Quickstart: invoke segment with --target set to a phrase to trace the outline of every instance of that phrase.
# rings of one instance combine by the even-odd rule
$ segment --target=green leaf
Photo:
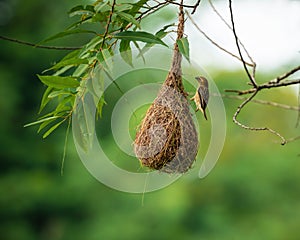
[[[90,5],[85,6],[81,5],[80,5],[73,7],[68,13],[70,17],[72,17],[76,15],[88,15],[88,14],[90,15],[95,13],[94,7]]]
[[[123,31],[125,32],[121,32],[114,35],[115,38],[124,40],[133,41],[140,41],[148,43],[160,44],[166,46],[167,46],[160,38],[150,33],[141,31]]]
[[[190,62],[189,53],[189,43],[187,39],[188,38],[180,38],[182,39],[178,39],[177,42],[178,48],[179,50],[186,59]]]
[[[103,93],[97,105],[97,117],[100,117],[101,119],[102,115],[102,111],[103,107],[106,103],[105,98],[104,100],[104,95]]]
[[[40,124],[39,128],[37,132],[38,133],[46,127],[51,123],[57,119],[56,117],[55,119],[51,119],[44,122]]]
[[[101,13],[106,12],[111,10],[111,8],[108,4],[107,2],[102,2],[102,1],[98,3],[97,2],[94,8],[97,13]]]
[[[61,32],[50,37],[44,40],[37,44],[38,45],[51,41],[57,39],[70,35],[74,34],[85,33],[89,33],[97,35],[95,34],[98,34],[94,31],[82,29],[76,28],[78,29],[72,29]]]
[[[52,119],[54,120],[60,117],[58,116],[53,116],[45,118],[44,118],[34,122],[29,123],[23,126],[26,127],[27,127],[39,124],[49,120],[53,120]]]
[[[88,100],[85,98],[79,97],[81,98],[77,98],[77,102],[76,103],[77,107],[75,112],[73,116],[77,121],[78,126],[75,127],[75,131],[73,133],[79,137],[76,137],[76,138],[83,150],[86,152],[92,147],[93,141],[94,136],[95,132],[94,117],[92,113],[88,103],[86,101],[94,100],[90,99]]]
[[[64,95],[70,95],[71,93],[72,92],[61,90],[57,91],[55,91],[51,92],[48,96],[48,98],[53,98]]]
[[[132,54],[130,45],[130,41],[126,40],[122,40],[120,43],[120,45],[119,49],[122,59],[128,64],[133,67],[132,60]]]
[[[164,26],[162,29],[157,32],[156,32],[155,36],[156,36],[161,39],[165,37],[168,33],[169,32],[165,32],[166,29],[170,27],[176,25],[174,24],[171,24]],[[138,55],[137,57],[140,57],[148,51],[151,47],[155,45],[156,44],[151,43],[147,43],[142,49]]]
[[[59,62],[49,69],[50,70],[56,70],[63,67],[68,66],[77,66],[81,64],[88,64],[88,60],[86,59],[82,59],[75,57],[74,58],[63,60]]]
[[[80,51],[80,52],[79,56],[81,57],[86,54],[86,53],[90,51],[94,51],[98,46],[99,45],[101,44],[103,40],[102,37],[98,36],[94,37],[94,38],[90,40],[90,42],[85,45]]]
[[[74,88],[78,87],[80,85],[76,78],[72,77],[53,76],[44,76],[38,75],[39,79],[46,85],[50,87],[57,88],[57,89]]]
[[[116,5],[115,8],[116,11],[119,12],[124,12],[124,11],[128,12],[128,9],[129,11],[132,7],[132,5],[128,3],[121,3],[120,5]]]
[[[100,50],[96,56],[97,60],[100,62],[104,69],[106,69],[108,71],[110,70],[112,66],[111,61],[111,55],[109,51],[110,50],[105,49],[101,49],[103,50]]]
[[[146,61],[144,55],[141,48],[139,47],[138,43],[134,41],[135,42],[133,42],[136,48],[138,49],[139,53],[138,57],[141,56],[144,63],[145,65]]]
[[[48,136],[56,129],[65,121],[65,119],[60,122],[51,127],[49,130],[44,133],[43,138],[46,138]]]
[[[87,70],[89,67],[89,65],[85,64],[81,65],[79,65],[74,71],[72,75],[74,77],[79,77],[83,75]]]
[[[40,104],[39,113],[38,111],[39,115],[41,112],[50,100],[48,97],[48,95],[52,92],[53,88],[51,87],[47,87],[47,88],[44,93],[42,98],[41,105]]]
[[[72,107],[75,97],[74,95],[69,95],[71,96],[68,96],[62,99],[57,106],[54,112],[55,116],[56,115],[67,112],[71,111]],[[69,105],[67,104],[70,103]]]
[[[147,2],[149,1],[147,0],[141,0],[136,3],[132,4],[132,6],[133,6],[129,12],[129,14],[133,15],[137,14],[143,5]]]
[[[124,20],[131,23],[135,24],[138,28],[141,28],[140,23],[131,15],[127,13],[123,12],[116,12],[116,14]]]

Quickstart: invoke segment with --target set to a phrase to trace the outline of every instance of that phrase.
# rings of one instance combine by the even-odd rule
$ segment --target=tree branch
[[[31,46],[32,47],[44,49],[61,50],[75,50],[83,48],[81,47],[65,47],[51,46],[39,45],[32,43],[16,39],[7,37],[5,36],[0,36],[0,39],[3,40],[12,42],[17,43],[23,45]]]
[[[234,35],[236,44],[241,60],[243,64],[243,66],[248,76],[248,77],[252,84],[254,88],[257,88],[257,84],[256,83],[254,73],[255,75],[255,69],[254,67],[253,76],[250,74],[246,65],[246,63],[242,55],[240,47],[239,42],[236,31],[235,26],[234,20],[233,17],[232,5],[232,1],[230,0],[229,1],[229,7],[231,19],[232,26],[232,30]]]
[[[257,90],[241,104],[239,106],[234,114],[233,119],[234,123],[243,128],[248,130],[257,131],[268,131],[273,134],[281,138],[281,145],[285,145],[287,141],[286,140],[284,137],[274,130],[270,128],[266,127],[251,127],[243,124],[239,121],[237,120],[237,116],[239,115],[241,111],[246,105],[248,103],[253,99],[258,92],[258,90]]]
[[[299,111],[300,111],[300,106],[292,106],[275,102],[263,100],[257,99],[252,99],[251,102],[264,105],[267,105],[284,109],[288,110]],[[210,94],[213,96],[218,96],[224,98],[240,100],[245,100],[248,98],[246,97],[238,96],[234,95],[222,94]]]
[[[279,76],[275,79],[270,81],[269,83],[278,83],[283,80],[286,79],[286,78],[300,70],[300,65],[298,66],[283,74],[284,75]]]
[[[255,88],[253,88],[246,90],[237,90],[233,89],[225,90],[225,92],[234,92],[238,94],[239,95],[243,95],[253,93],[257,91],[259,91],[263,89],[268,89],[280,87],[292,85],[298,84],[300,83],[300,79],[295,79],[297,80],[288,80],[282,81],[278,83],[277,82],[273,82],[271,81],[264,84],[259,85]]]
[[[113,0],[113,1],[110,14],[105,28],[105,32],[104,32],[102,40],[101,49],[102,49],[105,43],[105,40],[107,35],[109,31],[109,27],[112,20],[112,16],[114,12],[114,8],[116,3],[116,0]]]

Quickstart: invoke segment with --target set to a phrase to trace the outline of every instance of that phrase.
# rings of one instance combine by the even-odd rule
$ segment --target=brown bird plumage
[[[195,79],[199,82],[199,86],[193,98],[191,98],[192,101],[193,99],[195,103],[197,108],[196,107],[196,111],[200,110],[203,114],[206,120],[207,120],[207,116],[205,110],[207,106],[209,98],[209,94],[208,83],[207,79],[205,77],[199,76],[201,77],[195,77]]]

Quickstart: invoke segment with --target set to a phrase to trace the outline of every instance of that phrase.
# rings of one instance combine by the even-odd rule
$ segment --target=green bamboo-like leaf
[[[56,129],[65,121],[65,119],[61,121],[53,126],[48,130],[44,133],[43,138],[46,138],[47,137]]]
[[[123,12],[116,12],[116,14],[124,20],[131,23],[135,24],[138,28],[141,28],[140,23],[131,15],[127,13]]]
[[[48,98],[53,98],[64,95],[69,95],[72,93],[70,91],[58,90],[60,91],[55,91],[51,92],[48,96]]]
[[[44,93],[42,98],[40,107],[38,113],[42,113],[41,112],[50,100],[48,97],[48,96],[53,90],[53,88],[51,87],[47,87],[47,88]]]
[[[125,32],[116,33],[118,34],[114,35],[114,38],[131,41],[140,41],[148,43],[160,44],[166,46],[167,46],[160,38],[150,33],[141,31],[123,31]]]
[[[74,102],[75,96],[71,95],[72,96],[68,96],[62,99],[57,106],[54,112],[55,115],[59,115],[59,114],[71,111],[72,107],[72,103]],[[71,104],[68,104],[69,103]]]
[[[139,53],[137,57],[141,56],[144,63],[145,65],[146,62],[143,51],[142,50],[138,44],[138,43],[134,41],[135,42],[133,42],[136,48],[138,49]]]
[[[105,69],[108,71],[110,70],[112,66],[111,63],[111,55],[109,51],[110,50],[105,49],[101,49],[103,50],[100,50],[96,56],[97,59],[103,67]]]
[[[95,31],[88,30],[76,28],[77,29],[71,29],[61,32],[50,37],[44,40],[39,43],[38,44],[38,45],[43,44],[50,41],[64,37],[69,35],[76,34],[84,33],[97,34]]]
[[[47,86],[59,89],[71,88],[75,88],[79,86],[79,82],[73,77],[52,76],[44,76],[38,75],[39,79]]]
[[[87,99],[84,99],[80,98],[82,99],[77,99],[78,102],[76,103],[78,107],[75,113],[74,117],[77,118],[78,125],[78,129],[77,127],[74,133],[78,135],[79,144],[86,153],[92,146],[94,133],[95,133],[94,120],[94,118],[87,103],[86,104]]]
[[[54,120],[60,117],[58,116],[52,116],[50,117],[44,118],[36,121],[34,122],[29,123],[24,125],[24,127],[27,127],[43,123],[44,122],[50,120]]]
[[[101,13],[106,12],[111,10],[111,8],[108,4],[108,2],[101,2],[103,1],[96,3],[94,8],[97,13]]]
[[[72,17],[76,15],[83,15],[90,14],[90,15],[95,13],[94,7],[90,5],[85,6],[81,5],[80,5],[73,7],[68,13],[70,17]]]
[[[189,53],[189,43],[187,39],[188,38],[180,38],[182,39],[178,39],[177,42],[178,48],[179,50],[186,59],[190,62]]]
[[[129,11],[132,7],[132,5],[128,3],[123,3],[119,5],[117,5],[115,6],[115,10],[119,12],[124,12],[124,11],[128,12],[128,9]]]
[[[51,123],[56,120],[58,119],[56,117],[55,119],[51,119],[44,122],[40,124],[39,128],[37,132],[38,133],[46,127]]]
[[[85,64],[81,64],[83,65],[79,65],[74,71],[72,75],[74,77],[80,77],[85,74],[87,70],[89,67],[89,65]]]
[[[75,57],[76,58],[67,59],[59,62],[49,69],[50,70],[56,70],[63,67],[67,66],[71,66],[71,67],[80,65],[81,64],[88,64],[88,60],[86,59],[82,59]]]
[[[119,48],[120,54],[123,60],[128,64],[133,67],[132,60],[132,54],[130,45],[130,41],[124,40],[123,39],[120,43],[120,47]]]
[[[129,10],[129,14],[133,15],[137,14],[143,5],[147,2],[149,1],[147,0],[139,0],[138,2],[134,3],[132,3],[132,7],[130,11]]]
[[[161,39],[165,37],[168,33],[167,31],[166,33],[167,28],[172,27],[170,26],[174,26],[174,24],[170,24],[165,26],[157,32],[155,33],[155,37],[156,36]],[[137,57],[140,57],[148,51],[151,47],[155,45],[156,44],[151,43],[147,43],[141,50]]]
[[[89,52],[93,51],[94,50],[101,44],[103,40],[102,37],[98,36],[94,37],[94,38],[90,40],[90,42],[85,45],[80,51],[79,57],[80,55],[81,59],[83,56]]]
[[[101,119],[102,115],[102,111],[103,107],[106,103],[105,98],[104,100],[104,95],[103,93],[97,105],[97,117],[100,117]]]

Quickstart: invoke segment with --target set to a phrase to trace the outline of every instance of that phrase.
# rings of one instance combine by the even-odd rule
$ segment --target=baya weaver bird
[[[207,116],[205,110],[208,103],[209,97],[208,82],[206,78],[201,76],[199,77],[195,77],[199,84],[199,86],[194,96],[194,97],[191,98],[192,101],[193,99],[195,103],[197,108],[196,107],[196,111],[200,110],[203,114],[206,120],[207,120]]]

